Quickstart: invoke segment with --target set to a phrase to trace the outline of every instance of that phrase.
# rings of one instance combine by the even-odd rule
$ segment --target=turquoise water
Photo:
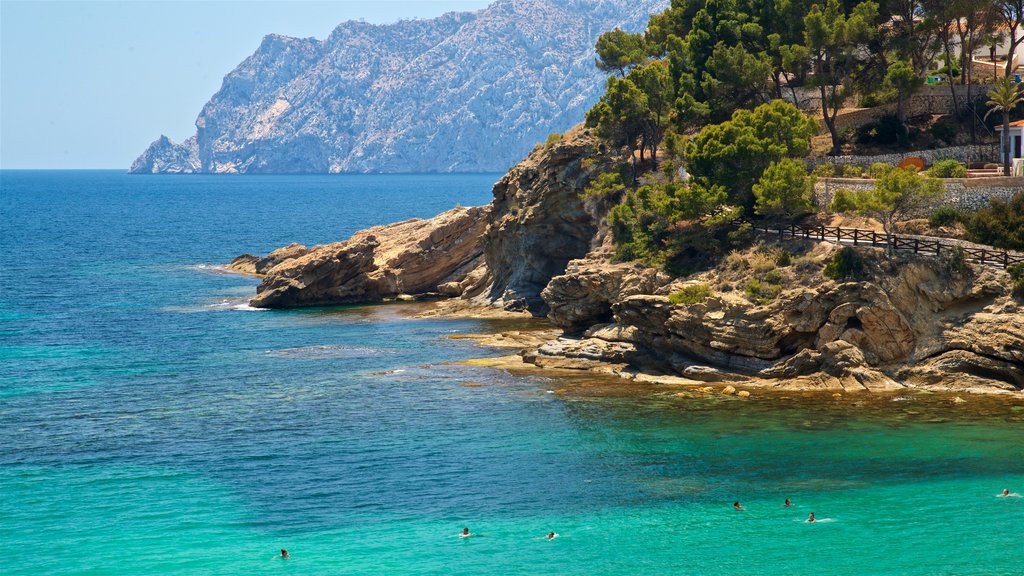
[[[362,227],[488,201],[493,175],[453,176],[211,177],[133,177],[113,172],[4,172],[0,174],[0,533],[4,551],[2,574],[794,574],[1024,575],[1024,498],[994,498],[1004,486],[1024,493],[1024,408],[975,398],[961,406],[925,398],[888,398],[859,405],[854,399],[681,399],[669,388],[522,377],[450,362],[501,352],[446,336],[500,328],[495,322],[410,319],[404,306],[272,312],[245,309],[256,281],[212,269],[241,252],[262,253],[292,241],[312,244],[336,240]],[[465,525],[480,536],[465,540],[455,535]],[[284,546],[294,557],[286,561],[272,558]],[[541,538],[551,529],[561,535],[552,542]],[[812,510],[823,523],[803,523]]]

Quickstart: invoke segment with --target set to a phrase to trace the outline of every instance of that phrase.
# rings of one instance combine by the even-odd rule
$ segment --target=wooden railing
[[[824,241],[836,243],[880,247],[890,246],[894,250],[937,256],[957,250],[961,250],[966,261],[1005,269],[1011,265],[1024,263],[1024,255],[987,247],[964,245],[953,240],[944,240],[938,238],[900,235],[894,234],[887,240],[885,234],[874,231],[854,228],[820,226],[816,227],[794,225],[774,227],[741,218],[731,222],[735,225],[750,224],[754,231],[777,236],[781,240],[788,238]]]

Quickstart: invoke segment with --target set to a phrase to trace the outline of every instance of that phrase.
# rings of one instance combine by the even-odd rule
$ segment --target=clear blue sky
[[[400,19],[433,17],[451,11],[475,11],[488,5],[491,0],[238,1],[89,1],[73,2],[0,0],[0,168],[127,168],[139,153],[162,133],[179,142],[195,133],[194,120],[209,97],[220,88],[222,77],[256,49],[264,35],[271,33],[324,39],[341,21],[363,19],[369,22],[386,23]]]

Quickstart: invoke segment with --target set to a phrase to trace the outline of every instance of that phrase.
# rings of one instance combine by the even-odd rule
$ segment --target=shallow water
[[[240,252],[262,253],[292,241],[312,244],[337,240],[362,227],[486,202],[495,176],[133,177],[111,172],[5,172],[0,173],[0,495],[0,540],[6,548],[3,574],[537,574],[890,574],[1024,574],[1024,498],[995,498],[1003,486],[1024,493],[1024,408],[971,396],[963,406],[941,397],[753,397],[678,397],[679,389],[589,378],[554,380],[456,364],[459,360],[494,353],[450,334],[487,332],[502,323],[464,320],[413,320],[401,306],[273,312],[245,308],[256,281],[214,269]],[[830,522],[804,523],[809,511]],[[464,525],[480,536],[457,538]],[[272,559],[285,546],[293,558]]]

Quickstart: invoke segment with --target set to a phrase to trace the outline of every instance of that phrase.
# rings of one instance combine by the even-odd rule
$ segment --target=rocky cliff
[[[608,206],[579,196],[592,176],[624,160],[620,152],[605,150],[588,131],[575,127],[557,144],[535,150],[495,185],[492,205],[366,231],[344,243],[316,248],[286,247],[262,259],[250,256],[235,262],[244,271],[266,274],[253,306],[285,307],[375,301],[400,293],[436,292],[459,297],[443,305],[458,310],[468,305],[523,311],[546,317],[565,331],[561,337],[523,351],[523,360],[537,367],[599,371],[636,379],[657,379],[679,383],[731,382],[736,386],[879,391],[918,387],[937,390],[1024,391],[1024,307],[1011,294],[1006,272],[967,265],[954,259],[899,255],[890,260],[877,251],[860,249],[866,263],[865,277],[857,281],[832,281],[821,273],[837,247],[815,241],[774,243],[770,239],[731,255],[714,268],[682,279],[633,263],[613,261],[610,237],[603,223]],[[670,296],[687,286],[702,286],[703,295],[689,304]],[[761,296],[748,290],[754,281],[773,284],[770,296]]]
[[[448,284],[458,285],[478,266],[482,251],[480,239],[485,223],[486,208],[455,208],[429,220],[415,219],[358,232],[347,241],[309,248],[294,244],[273,252],[265,258],[243,255],[233,261],[229,267],[241,272],[264,275],[251,305],[264,308],[287,308],[376,302],[405,295],[422,295],[438,293]]]
[[[256,51],[224,78],[223,85],[199,113],[196,136],[178,145],[161,136],[130,166],[133,173],[291,173],[503,171],[525,155],[535,143],[578,122],[603,92],[606,77],[594,68],[594,44],[599,33],[617,27],[632,31],[643,29],[650,13],[665,8],[668,0],[500,0],[483,10],[471,13],[452,13],[431,20],[411,20],[383,26],[356,22],[343,23],[325,40],[268,35]]]

